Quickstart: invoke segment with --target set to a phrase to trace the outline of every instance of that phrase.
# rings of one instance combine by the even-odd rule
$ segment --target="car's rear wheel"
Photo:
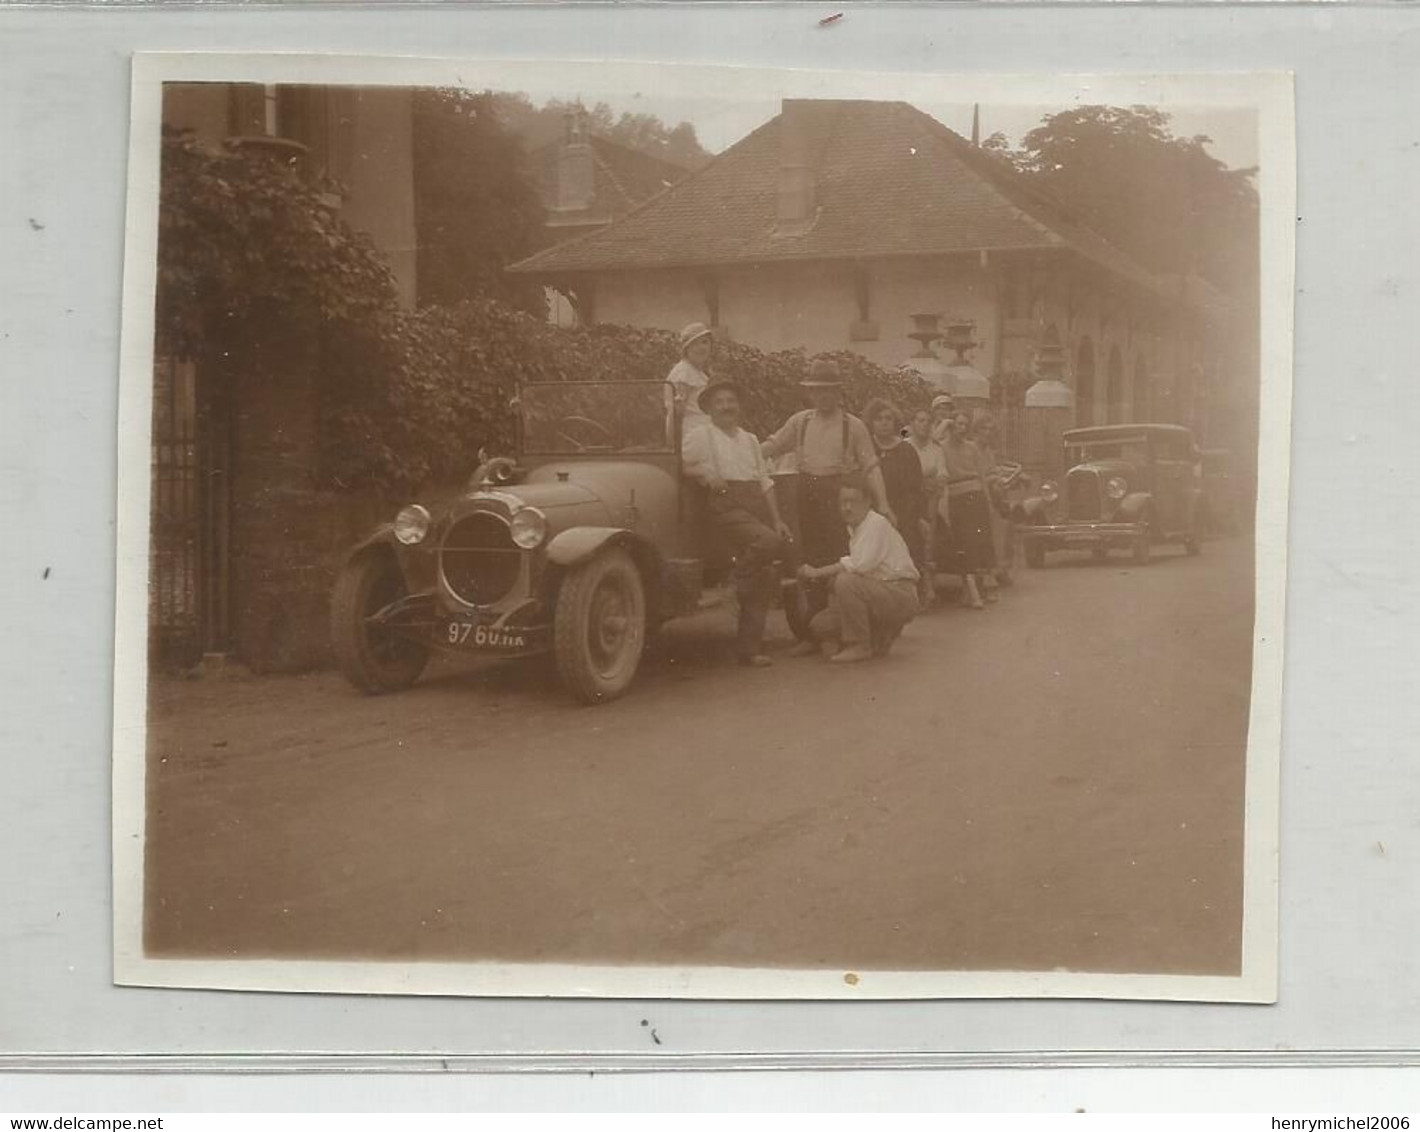
[[[613,548],[570,570],[559,590],[554,619],[555,656],[559,673],[566,690],[585,703],[598,704],[617,698],[631,685],[644,652],[646,633],[646,601],[642,578],[630,556],[623,550]]]
[[[1045,567],[1045,549],[1040,542],[1033,540],[1027,540],[1024,549],[1026,564],[1033,569],[1040,569]]]
[[[784,580],[781,589],[781,598],[786,621],[791,632],[798,641],[810,639],[809,623],[811,618],[807,596],[804,586],[796,580]]]
[[[1184,546],[1186,554],[1190,556],[1197,556],[1201,554],[1202,548],[1202,527],[1195,515],[1194,525],[1184,537]]]
[[[380,549],[360,553],[343,567],[337,578],[331,605],[332,646],[340,669],[352,684],[369,694],[402,690],[413,684],[422,673],[429,659],[429,648],[400,635],[389,626],[371,624],[369,618],[408,593],[404,577],[392,555]]]

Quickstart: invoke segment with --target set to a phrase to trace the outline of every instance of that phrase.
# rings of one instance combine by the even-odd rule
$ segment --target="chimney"
[[[585,110],[578,108],[564,115],[564,137],[558,154],[556,211],[576,211],[591,208],[595,195],[595,179],[594,158],[589,136],[587,116]]]
[[[780,159],[778,183],[777,216],[780,230],[806,229],[812,225],[816,212],[815,177],[812,161],[813,150],[809,118],[812,103],[802,100],[784,99],[782,103],[779,125]]]

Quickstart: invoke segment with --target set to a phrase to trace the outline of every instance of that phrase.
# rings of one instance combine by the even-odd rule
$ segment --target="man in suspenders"
[[[820,358],[812,363],[808,379],[799,383],[810,392],[815,407],[793,414],[777,432],[763,442],[763,453],[772,459],[788,453],[795,453],[799,482],[798,512],[801,560],[810,566],[821,567],[838,561],[848,553],[848,532],[839,510],[839,488],[848,475],[866,479],[875,508],[896,525],[896,519],[887,503],[885,487],[872,438],[863,422],[842,408],[842,380],[834,362]],[[827,587],[815,585],[808,595],[810,615],[827,606]]]
[[[707,489],[707,515],[713,535],[723,541],[734,557],[733,579],[739,606],[737,656],[740,663],[754,667],[767,667],[771,660],[762,652],[765,621],[779,581],[774,562],[790,554],[791,532],[778,513],[773,481],[757,437],[739,427],[739,389],[732,381],[712,380],[699,395],[699,408],[709,414],[709,422],[687,431],[681,448],[684,471]]]

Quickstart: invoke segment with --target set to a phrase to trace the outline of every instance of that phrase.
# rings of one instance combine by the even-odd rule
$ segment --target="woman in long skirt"
[[[968,438],[971,422],[967,413],[960,411],[954,415],[943,445],[948,474],[947,492],[952,544],[958,555],[958,567],[963,581],[962,598],[971,608],[982,609],[987,601],[996,601],[995,587],[987,588],[985,577],[995,571],[995,558],[992,534],[991,506],[988,491],[989,468],[978,446]]]

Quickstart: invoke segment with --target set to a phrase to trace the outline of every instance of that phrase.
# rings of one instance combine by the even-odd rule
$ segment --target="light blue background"
[[[1079,1051],[1299,1051],[1420,1048],[1420,785],[1414,641],[1420,640],[1413,512],[1420,403],[1414,390],[1420,183],[1420,10],[1376,7],[844,7],[403,9],[0,11],[0,528],[4,643],[0,668],[0,1053],[421,1053],[634,1054],[669,1061],[758,1050],[792,1054]],[[640,1003],[370,999],[119,989],[110,986],[109,789],[115,422],[130,51],[155,49],[296,50],[526,58],[565,55],[868,70],[1034,72],[1294,69],[1297,73],[1300,213],[1283,820],[1282,1000],[1274,1007],[1048,1002],[857,1004]],[[847,18],[822,31],[817,18],[842,9]],[[650,1049],[648,1017],[664,1045]]]

